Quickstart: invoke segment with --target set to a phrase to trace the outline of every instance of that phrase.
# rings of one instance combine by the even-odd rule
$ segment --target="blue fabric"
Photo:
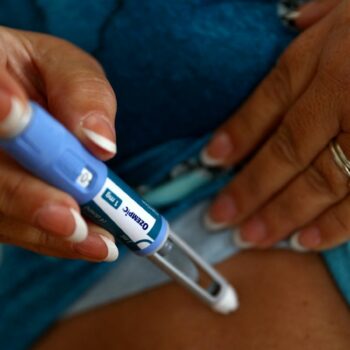
[[[105,0],[101,2],[93,0],[2,0],[0,7],[0,24],[19,28],[38,30],[68,39],[96,56],[103,65],[118,95],[118,132],[119,160],[169,140],[200,136],[212,130],[236,108],[268,70],[290,37],[282,28],[276,14],[276,0],[144,0]]]
[[[345,300],[350,305],[350,251],[350,243],[345,243],[337,248],[328,251],[322,254],[327,266],[330,271],[332,276]]]
[[[68,39],[96,56],[103,65],[117,93],[119,102],[118,121],[118,135],[119,157],[110,164],[115,168],[119,168],[125,179],[135,185],[156,183],[162,179],[175,161],[198,151],[198,146],[204,136],[221,123],[243,100],[269,69],[278,55],[291,38],[291,34],[284,30],[276,16],[276,2],[272,0],[142,0],[106,0],[102,2],[91,0],[2,0],[0,6],[0,24],[18,28],[45,32]],[[6,247],[0,274],[0,349],[25,349],[85,290],[108,270],[108,265],[45,258],[13,247]],[[328,261],[332,261],[335,278],[349,294],[346,271],[338,268],[348,255],[342,246],[334,252],[340,252],[337,259],[333,261],[330,254]],[[216,183],[173,208],[169,208],[168,215],[173,216],[192,205],[194,200],[211,194],[225,182],[222,178],[220,183]]]
[[[106,263],[96,264],[76,261],[62,260],[40,256],[30,252],[12,247],[5,247],[2,259],[4,263],[0,267],[0,349],[26,349],[31,342],[39,335],[80,295],[90,286],[108,271],[113,266]],[[126,250],[121,250],[122,256]]]

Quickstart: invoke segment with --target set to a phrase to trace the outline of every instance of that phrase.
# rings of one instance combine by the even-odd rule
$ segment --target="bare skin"
[[[36,346],[35,350],[78,349],[88,350],[100,348],[113,349],[192,349],[237,349],[241,350],[260,349],[346,350],[350,348],[350,315],[347,305],[337,290],[320,257],[315,254],[299,254],[283,251],[252,251],[241,253],[217,266],[220,271],[235,285],[240,296],[241,307],[237,312],[227,316],[221,316],[212,312],[181,288],[174,284],[170,284],[122,301],[111,304],[58,323]]]
[[[327,15],[303,32],[292,42],[281,56],[275,66],[241,107],[219,128],[202,154],[202,161],[209,166],[231,167],[247,157],[251,152],[256,152],[241,171],[219,194],[208,211],[210,219],[216,226],[237,227],[240,232],[240,240],[259,248],[267,248],[293,235],[293,241],[304,249],[319,251],[334,247],[349,240],[350,223],[349,173],[335,163],[329,144],[334,140],[339,144],[346,157],[350,159],[350,120],[348,96],[350,87],[348,58],[350,51],[350,0],[321,0],[313,4],[329,3],[323,10],[331,10]]]

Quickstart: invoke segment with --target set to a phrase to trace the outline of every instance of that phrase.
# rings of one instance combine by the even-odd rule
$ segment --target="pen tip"
[[[222,297],[219,300],[213,307],[214,310],[222,314],[228,314],[238,309],[239,305],[239,303],[237,295],[235,291],[231,286],[228,286],[224,289]]]

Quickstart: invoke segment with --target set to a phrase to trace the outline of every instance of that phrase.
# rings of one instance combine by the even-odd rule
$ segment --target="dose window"
[[[86,168],[83,168],[80,174],[77,178],[76,181],[81,187],[85,188],[89,187],[90,184],[93,178],[93,174]]]

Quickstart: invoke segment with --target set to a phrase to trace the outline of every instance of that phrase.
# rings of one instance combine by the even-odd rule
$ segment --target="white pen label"
[[[125,232],[133,242],[137,242],[144,240],[151,244],[153,240],[148,234],[156,223],[156,218],[151,215],[132,198],[109,178],[107,178],[103,187],[93,200],[94,203],[103,210],[104,214],[108,216],[123,232]]]
[[[105,201],[115,208],[118,209],[122,202],[122,200],[114,193],[108,188],[107,188],[103,194],[102,197]]]

